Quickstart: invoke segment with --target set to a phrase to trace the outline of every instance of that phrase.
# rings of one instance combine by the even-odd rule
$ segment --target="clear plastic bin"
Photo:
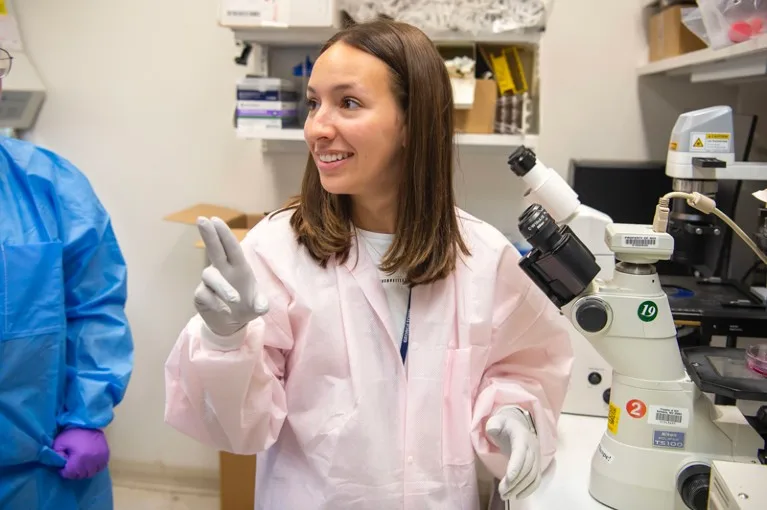
[[[764,33],[767,22],[767,0],[698,0],[699,15],[705,27],[709,46],[714,49],[722,48],[737,43],[745,41]],[[698,36],[698,31],[694,30],[695,23],[691,14],[690,19],[691,27],[686,20],[685,25]]]

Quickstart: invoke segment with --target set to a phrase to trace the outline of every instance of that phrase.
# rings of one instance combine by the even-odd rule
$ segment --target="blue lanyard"
[[[410,310],[411,307],[412,289],[409,291],[409,295],[405,322],[400,350],[401,357],[404,365],[406,358],[408,349],[409,341]]]

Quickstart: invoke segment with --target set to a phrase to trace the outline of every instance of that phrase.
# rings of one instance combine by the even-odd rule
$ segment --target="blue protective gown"
[[[56,433],[67,427],[102,429],[112,421],[113,409],[123,398],[133,366],[133,341],[124,310],[126,299],[126,266],[107,215],[85,176],[66,160],[26,142],[0,137],[0,510],[104,510],[113,508],[111,481],[107,469],[90,480],[69,481],[58,475],[66,461],[51,449]]]

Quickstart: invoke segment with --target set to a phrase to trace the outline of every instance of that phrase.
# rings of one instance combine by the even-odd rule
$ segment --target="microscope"
[[[515,175],[523,180],[527,188],[523,197],[526,204],[540,204],[552,217],[556,224],[566,224],[585,244],[594,256],[599,268],[598,277],[607,280],[612,277],[616,258],[603,239],[605,227],[613,221],[609,216],[581,203],[576,193],[557,172],[540,162],[532,151],[521,145],[509,156],[508,163]],[[568,414],[607,417],[611,379],[611,367],[582,335],[571,326],[569,331],[572,345],[576,355],[571,377],[562,412]]]
[[[674,125],[670,138],[666,162],[666,175],[672,178],[673,191],[690,193],[697,192],[711,198],[717,193],[719,181],[726,180],[753,181],[767,180],[767,163],[739,162],[735,159],[733,113],[729,106],[715,106],[682,114]],[[702,264],[707,245],[722,234],[722,225],[691,207],[684,201],[674,201],[669,221],[669,232],[675,239],[674,258],[676,262],[693,267]]]
[[[676,192],[661,200],[653,225],[606,224],[602,240],[617,261],[610,279],[597,277],[602,270],[593,253],[566,222],[559,223],[542,204],[532,203],[519,218],[519,229],[533,249],[520,260],[520,267],[564,313],[576,329],[613,368],[606,430],[592,457],[589,492],[598,502],[617,510],[707,509],[712,461],[726,461],[756,465],[767,463],[765,441],[735,406],[717,406],[703,392],[722,394],[738,399],[767,400],[767,379],[747,374],[743,350],[720,348],[680,351],[670,305],[654,266],[660,261],[669,260],[674,252],[674,237],[666,232],[671,198],[687,198],[687,204],[705,210],[716,207],[702,195]],[[524,148],[517,170],[531,169],[539,163],[532,152]],[[709,163],[698,162],[704,169]]]
[[[736,162],[732,110],[725,105],[682,114],[672,130],[667,157],[666,174],[673,178],[673,191],[679,193],[698,193],[713,199],[718,189],[720,180],[767,180],[767,163]],[[547,167],[526,147],[518,147],[509,158],[509,165],[514,174],[524,181],[527,189],[523,198],[526,205],[537,203],[543,206],[557,225],[567,225],[582,241],[595,258],[600,270],[597,276],[605,280],[612,278],[615,256],[604,241],[605,227],[612,222],[610,217],[581,203],[577,195],[555,170]],[[725,321],[718,312],[705,318],[707,336],[714,322],[716,331],[733,327],[743,337],[759,325],[755,324],[746,329],[738,329],[745,323],[749,324],[747,314],[763,312],[762,296],[767,297],[767,289],[750,289],[734,282],[710,278],[696,283],[696,278],[664,275],[666,288],[679,290],[673,301],[676,318],[682,322],[699,323],[705,311],[699,307],[712,301],[712,295],[724,292],[724,309],[742,314],[737,325]],[[611,367],[582,335],[573,329],[571,337],[576,356],[571,380],[563,410],[567,414],[607,416],[611,389]],[[672,257],[660,263],[689,268],[694,272],[704,263],[707,245],[722,235],[727,227],[721,222],[689,205],[685,200],[673,200],[668,217],[668,230],[674,244]],[[767,251],[767,192],[762,196],[754,195],[762,204],[764,228],[755,236],[763,254]],[[692,283],[701,294],[686,289]],[[730,335],[727,339],[729,345],[735,337]],[[690,336],[680,340],[689,344]],[[683,299],[695,295],[693,299]]]
[[[682,114],[677,120],[672,130],[666,158],[666,175],[672,178],[673,191],[690,193],[697,192],[711,198],[716,195],[721,181],[767,181],[767,163],[736,161],[732,108],[728,106],[714,106]],[[690,207],[684,200],[674,201],[669,220],[669,232],[674,238],[675,245],[673,260],[676,267],[690,267],[696,275],[711,273],[706,261],[719,246],[728,253],[730,239],[722,235],[726,228],[723,223]],[[762,253],[767,253],[767,208],[764,197],[760,198],[758,192],[753,195],[762,202],[758,210],[760,224],[754,236]],[[745,307],[749,307],[748,301],[760,302],[767,298],[767,288],[749,289],[740,288],[742,295]],[[726,287],[732,287],[732,281],[720,281],[716,278],[708,278],[705,283],[711,288],[711,293],[726,292]],[[713,277],[726,276],[730,259],[718,253],[717,269],[721,269],[721,275],[713,273]],[[755,264],[748,273],[757,269]],[[751,336],[743,331],[742,336]]]

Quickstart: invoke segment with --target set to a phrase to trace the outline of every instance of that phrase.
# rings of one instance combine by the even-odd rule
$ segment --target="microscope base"
[[[616,510],[645,510],[649,509],[668,510],[688,510],[680,495],[677,485],[678,474],[687,466],[698,463],[709,465],[714,460],[738,461],[742,462],[746,459],[734,459],[728,456],[714,456],[683,451],[661,451],[650,448],[638,448],[622,444],[605,435],[593,456],[589,488],[590,495],[600,503]],[[707,506],[703,506],[698,510],[705,510]]]
[[[686,506],[680,494],[680,483],[692,477],[685,485],[698,485],[699,499],[707,495],[709,469],[713,459],[758,464],[757,453],[764,443],[761,438],[735,406],[715,406],[688,378],[668,382],[644,381],[614,374],[611,396],[611,409],[608,426],[592,459],[589,492],[594,499],[616,510],[641,510],[648,509],[669,510],[706,509],[705,500],[690,507]]]

